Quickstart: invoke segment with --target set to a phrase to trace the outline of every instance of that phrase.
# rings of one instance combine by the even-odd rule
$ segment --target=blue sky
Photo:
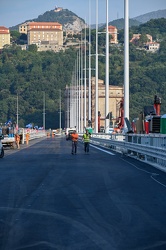
[[[91,16],[90,21],[91,19],[91,24],[94,24],[96,19],[96,0],[0,0],[0,26],[10,27],[21,23],[29,19],[37,18],[41,14],[47,11],[54,10],[55,6],[62,7],[65,9],[68,9],[76,14],[80,17],[86,20],[87,24],[89,21],[89,1],[91,2],[91,6],[90,10]],[[129,14],[130,18],[132,18],[153,11],[161,10],[166,9],[166,0],[129,0]],[[109,10],[109,21],[115,20],[115,19],[124,17],[124,0],[108,0]],[[99,16],[98,14],[99,23],[102,23],[106,21],[106,0],[98,0],[99,8]]]

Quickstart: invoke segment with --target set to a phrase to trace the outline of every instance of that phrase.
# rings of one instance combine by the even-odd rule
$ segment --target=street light
[[[96,83],[95,84],[96,88],[95,86],[95,103],[96,101],[95,110],[95,133],[98,133],[98,0],[96,0],[96,66],[95,77],[96,75],[95,79]]]
[[[60,99],[59,102],[59,110],[60,108],[59,115],[59,123],[60,133],[61,135],[61,90],[59,90]]]
[[[89,101],[89,105],[88,112],[89,110],[88,115],[88,119],[91,120],[91,0],[89,0],[89,99],[88,97]]]
[[[130,0],[124,0],[124,4],[125,8],[124,10],[125,22],[125,27],[124,34],[125,32],[124,39],[124,117],[128,118],[129,121],[129,15],[128,11],[129,9],[129,5],[128,1]],[[125,127],[127,126],[125,125],[124,125]]]
[[[45,109],[45,92],[43,92],[43,128],[45,131],[45,114],[46,116]]]
[[[18,93],[17,95],[17,114],[16,112],[17,119],[16,130],[18,131],[19,126],[18,123],[18,114],[19,116],[18,111]]]
[[[85,56],[84,61],[84,70],[85,68],[84,73],[84,129],[86,126],[86,119],[87,115],[86,110],[87,109],[86,106],[86,79],[87,81],[86,76],[86,22],[85,24],[85,37],[84,41],[85,45],[85,49],[84,58]]]
[[[108,0],[106,0],[106,74],[105,91],[105,132],[108,133],[109,127],[109,121],[106,117],[109,111],[109,40],[108,23]]]

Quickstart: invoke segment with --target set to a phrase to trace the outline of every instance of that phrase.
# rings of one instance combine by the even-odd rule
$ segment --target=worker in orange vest
[[[20,149],[20,136],[17,132],[15,135],[15,141],[18,149]]]
[[[77,153],[77,149],[78,137],[78,133],[75,131],[73,131],[72,135],[71,133],[72,145],[72,154],[76,153],[75,154]]]
[[[26,145],[30,144],[29,143],[30,135],[29,133],[26,133]]]

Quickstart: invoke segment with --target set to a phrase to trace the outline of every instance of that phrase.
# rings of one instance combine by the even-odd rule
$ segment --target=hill
[[[138,26],[149,21],[149,20],[153,19],[166,18],[166,9],[164,10],[160,10],[147,13],[133,18],[129,19],[129,27]],[[119,18],[121,19],[117,19],[109,22],[109,26],[110,25],[116,26],[118,30],[124,29],[124,18]],[[100,29],[105,27],[105,24],[99,24]],[[95,29],[95,25],[91,26]]]
[[[118,30],[124,29],[124,19],[122,18],[120,19],[114,20],[110,22],[109,21],[109,25],[116,26]],[[130,19],[129,22],[129,27],[135,26],[139,26],[141,23],[140,22],[136,20]],[[105,28],[106,25],[104,24],[100,27],[101,29]]]
[[[62,9],[61,11],[57,12],[53,11],[55,10],[48,11],[34,19],[23,21],[23,23],[26,22],[32,22],[30,21],[39,22],[58,22],[62,24],[64,32],[67,29],[75,31],[79,31],[83,29],[85,26],[85,21],[81,18],[71,11],[70,11],[67,9]],[[9,30],[18,30],[20,24],[17,25],[9,28],[11,29]]]
[[[141,15],[133,18],[133,20],[135,20],[142,23],[145,23],[152,19],[166,18],[166,9],[162,10],[160,10],[151,12],[146,14]]]
[[[63,25],[63,29],[65,32],[68,28],[68,30],[79,31],[85,28],[85,20],[84,20],[71,11],[67,9],[62,9],[61,11],[57,12],[53,11],[55,10],[48,11],[34,19],[23,21],[23,23],[26,22],[30,21],[41,22],[58,22],[62,24]],[[150,20],[151,19],[166,18],[166,10],[159,10],[157,11],[152,12],[142,15],[138,16],[129,20],[129,25],[130,27],[134,26],[138,26],[142,23],[144,23]],[[109,25],[112,25],[117,27],[117,29],[124,29],[124,18],[120,18],[122,19],[117,19],[109,22]],[[10,30],[18,30],[18,28],[20,24],[18,24],[18,25],[10,27]],[[99,24],[99,28],[104,28],[106,24],[102,23],[103,24]],[[97,28],[96,27],[95,24],[91,25],[92,30],[93,29]]]

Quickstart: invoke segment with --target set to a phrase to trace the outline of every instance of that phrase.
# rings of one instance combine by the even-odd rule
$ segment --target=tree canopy
[[[33,44],[26,52],[15,44],[11,46],[7,46],[1,51],[0,56],[0,123],[4,123],[9,119],[16,120],[16,101],[18,95],[19,111],[19,125],[23,127],[27,124],[32,123],[35,125],[42,126],[43,112],[43,93],[45,93],[46,107],[46,128],[55,128],[59,127],[59,90],[61,90],[62,96],[62,126],[64,126],[64,116],[65,112],[64,101],[64,94],[65,86],[71,84],[77,56],[78,49],[71,48],[63,52],[55,53],[51,51],[41,52],[37,52],[37,48]],[[144,105],[153,105],[154,95],[160,96],[162,101],[161,108],[161,113],[166,114],[166,35],[166,19],[162,18],[158,20],[151,20],[145,24],[135,27],[130,28],[130,34],[139,33],[142,35],[140,43],[137,47],[130,43],[129,60],[130,58],[130,80],[129,84],[130,92],[130,120],[134,119],[143,109]],[[124,31],[122,30],[119,35],[120,43],[117,45],[110,45],[109,68],[109,81],[110,85],[123,86],[124,82]],[[99,79],[105,80],[105,34],[101,32],[99,39]],[[141,48],[141,44],[145,41],[145,34],[151,34],[155,40],[160,42],[160,47],[159,51],[155,53],[151,53]],[[92,54],[95,54],[96,31],[91,30]],[[95,68],[95,56],[92,56],[92,63],[91,68]],[[13,32],[14,39],[18,39],[18,34]],[[88,66],[88,45],[87,47],[87,68]],[[92,70],[92,76],[95,76],[95,72]],[[86,39],[89,40],[87,31]],[[86,34],[83,30],[82,34]]]

